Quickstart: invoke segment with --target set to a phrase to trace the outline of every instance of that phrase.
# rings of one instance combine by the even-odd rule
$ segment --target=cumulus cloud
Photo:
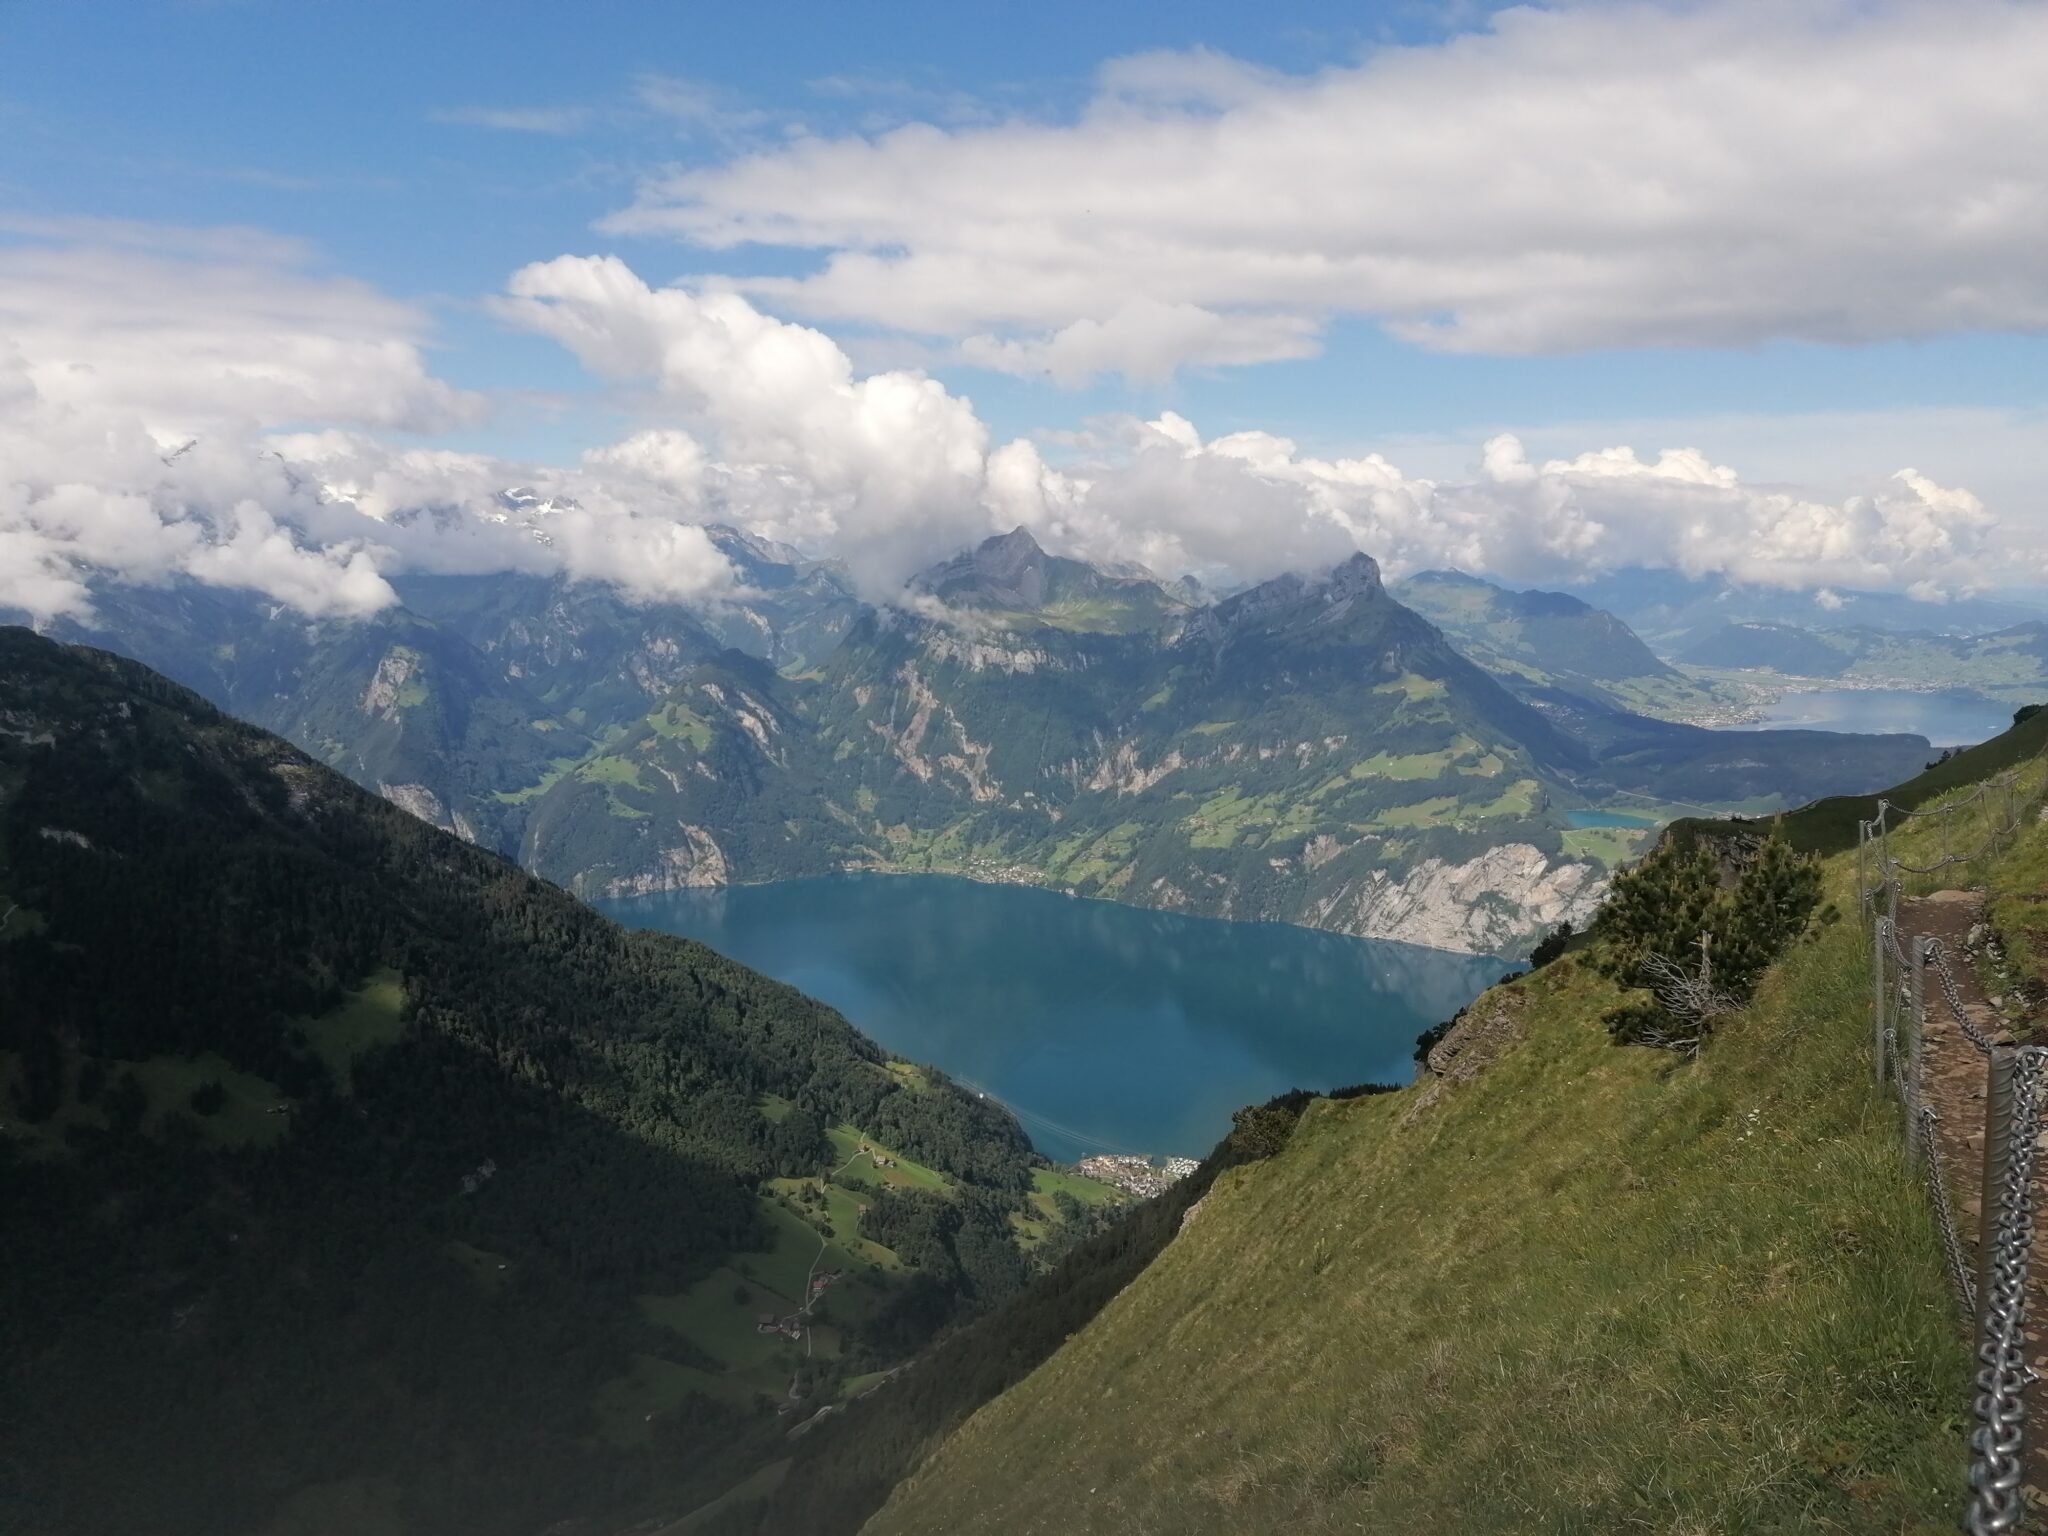
[[[314,273],[301,246],[256,231],[167,229],[108,221],[14,221],[0,247],[0,587],[0,603],[43,619],[88,613],[90,583],[99,576],[150,583],[180,576],[262,592],[309,614],[360,615],[393,602],[368,527],[329,527],[325,537],[308,537],[303,520],[335,520],[259,441],[264,429],[307,418],[364,427],[435,429],[474,417],[479,402],[432,376],[422,354],[427,322],[419,312],[356,282]]]
[[[2019,563],[2039,572],[2041,555],[1996,546],[1996,520],[1975,496],[1906,468],[1865,494],[1831,502],[1744,483],[1737,471],[1690,448],[1669,449],[1648,460],[1624,445],[1534,464],[1513,435],[1499,435],[1480,447],[1478,474],[1462,481],[1410,477],[1380,455],[1331,460],[1304,454],[1288,439],[1253,430],[1204,441],[1191,422],[1168,412],[1156,421],[1127,423],[1088,460],[1053,470],[1015,448],[991,460],[993,499],[1054,544],[1097,559],[1131,559],[1165,570],[1238,580],[1327,564],[1358,548],[1374,555],[1396,574],[1445,565],[1530,583],[1567,584],[1607,570],[1643,565],[1789,587],[1821,584],[1910,589],[1920,598],[1989,586]]]
[[[922,373],[895,369],[857,377],[848,356],[824,333],[767,316],[736,293],[650,287],[616,257],[564,257],[522,268],[510,281],[499,311],[511,321],[562,342],[591,370],[612,380],[653,383],[665,407],[707,420],[719,437],[718,502],[757,531],[802,546],[833,548],[871,585],[891,588],[938,551],[990,530],[982,500],[988,433],[969,402]],[[640,440],[612,451],[611,464],[669,457],[677,445]]]
[[[1515,354],[1638,345],[1746,345],[1781,337],[1837,342],[2048,326],[2048,113],[2048,9],[2020,0],[1736,0],[1717,6],[1606,4],[1504,10],[1482,30],[1422,46],[1380,48],[1355,65],[1290,77],[1206,52],[1143,55],[1105,66],[1093,101],[1071,123],[913,124],[873,137],[812,138],[648,179],[611,228],[672,234],[712,250],[752,243],[827,256],[813,273],[737,279],[742,290],[784,312],[954,340],[975,363],[1073,381],[1108,370],[1149,378],[1178,365],[1299,357],[1333,316],[1369,315],[1418,345]]]
[[[918,567],[1021,523],[1054,550],[1229,583],[1325,566],[1361,548],[1397,572],[1445,564],[1538,584],[1639,564],[1794,586],[1883,587],[1932,598],[2043,570],[2037,553],[2014,548],[1976,495],[1910,468],[1835,500],[1760,484],[1691,447],[1644,456],[1623,445],[1538,461],[1511,435],[1486,441],[1466,475],[1415,476],[1381,454],[1323,458],[1263,430],[1208,437],[1182,415],[1104,419],[1063,441],[993,443],[970,401],[914,369],[861,372],[829,336],[768,314],[734,291],[650,286],[616,258],[564,257],[519,269],[496,304],[510,322],[559,341],[643,416],[632,431],[566,465],[539,465],[394,438],[472,415],[477,402],[433,377],[424,360],[425,317],[363,286],[319,276],[299,248],[236,232],[167,232],[123,228],[22,232],[0,259],[0,604],[44,619],[89,613],[95,582],[194,580],[256,591],[309,616],[354,617],[391,605],[398,573],[532,571],[610,583],[635,599],[715,603],[738,594],[737,577],[702,525],[723,521],[846,562],[872,598],[889,599]],[[1224,113],[1244,82],[1200,74],[1147,87],[1202,97]],[[163,302],[181,281],[191,303]]]

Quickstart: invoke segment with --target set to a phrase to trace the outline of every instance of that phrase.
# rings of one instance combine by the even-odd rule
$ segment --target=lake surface
[[[1974,745],[2010,727],[2014,707],[1971,692],[1959,690],[1932,692],[1894,689],[1823,689],[1786,693],[1764,709],[1761,723],[1729,728],[1798,728],[1861,733],[1907,732],[1924,736],[1935,746]]]
[[[1295,1087],[1325,1089],[1367,1081],[1407,1082],[1416,1035],[1466,1004],[1510,967],[1504,961],[1270,924],[1233,924],[942,876],[845,875],[599,902],[620,922],[686,935],[831,1004],[894,1054],[939,1068],[1010,1106],[1043,1154],[1064,1162],[1098,1151],[1203,1156],[1228,1129],[1233,1110]]]
[[[1630,813],[1581,808],[1566,811],[1568,826],[1581,829],[1604,828],[1642,829],[1659,825],[1654,817]]]

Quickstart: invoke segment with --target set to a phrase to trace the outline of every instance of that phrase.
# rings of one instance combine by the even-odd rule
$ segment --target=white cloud
[[[499,311],[513,322],[559,340],[593,371],[612,380],[654,383],[666,408],[710,421],[718,435],[717,499],[730,515],[770,537],[839,552],[862,578],[878,588],[891,588],[938,552],[991,530],[982,499],[988,433],[968,402],[921,373],[893,369],[856,378],[848,356],[823,333],[765,316],[737,294],[651,288],[615,257],[564,257],[523,268],[512,276]],[[645,442],[613,450],[612,466],[654,453]]]
[[[179,577],[255,590],[311,615],[355,616],[393,602],[389,578],[401,572],[541,571],[612,583],[633,597],[715,603],[736,591],[736,575],[700,526],[722,520],[847,562],[872,596],[888,597],[921,565],[1022,522],[1056,550],[1229,582],[1318,567],[1363,548],[1397,571],[1448,564],[1534,584],[1642,564],[1794,586],[1881,587],[1935,597],[2043,573],[2040,552],[2013,544],[1977,495],[1914,468],[1833,497],[1752,480],[1694,446],[1644,455],[1620,446],[1537,459],[1510,433],[1485,441],[1474,473],[1415,475],[1381,454],[1323,458],[1262,430],[1208,438],[1180,414],[1102,420],[1064,443],[1059,463],[1029,440],[995,446],[970,402],[914,369],[863,372],[822,332],[773,318],[736,293],[651,287],[615,258],[563,257],[515,272],[498,307],[513,323],[559,340],[644,414],[634,431],[562,468],[392,440],[391,430],[461,418],[477,405],[426,369],[420,314],[367,288],[314,275],[298,248],[239,234],[170,233],[154,247],[143,229],[127,226],[38,233],[0,249],[0,603],[46,618],[87,612],[95,580],[159,583]],[[512,485],[531,488],[517,507],[500,497]]]
[[[311,273],[302,247],[258,232],[174,230],[111,221],[37,222],[14,219],[0,251],[0,569],[0,602],[44,619],[89,611],[88,585],[99,576],[154,583],[177,575],[264,592],[309,614],[361,614],[393,601],[365,527],[329,527],[321,538],[307,535],[306,520],[334,520],[259,444],[262,430],[304,418],[366,426],[432,429],[472,417],[479,402],[431,376],[422,357],[425,317],[359,283]]]
[[[431,376],[420,348],[428,328],[422,313],[355,281],[305,271],[293,247],[263,235],[213,230],[205,240],[177,231],[153,247],[130,240],[30,240],[0,245],[0,335],[9,339],[40,399],[49,410],[120,415],[166,436],[189,436],[231,425],[313,418],[428,432],[476,418],[481,402]]]
[[[523,107],[501,108],[472,106],[439,110],[430,115],[434,121],[506,131],[556,135],[579,133],[591,121],[592,113],[585,107]]]
[[[2018,0],[1739,0],[1718,6],[1602,4],[1498,12],[1486,29],[1306,76],[1282,76],[1207,52],[1140,56],[1105,66],[1094,102],[1071,124],[909,125],[874,138],[813,138],[648,180],[613,229],[669,232],[708,249],[755,243],[828,255],[813,274],[744,279],[745,291],[787,312],[954,339],[979,363],[1071,380],[1109,369],[1150,377],[1173,365],[1299,356],[1331,316],[1370,315],[1419,345],[1512,354],[1639,345],[1742,345],[1785,336],[1833,342],[2048,327],[2048,152],[2048,8]]]
[[[1744,483],[1736,471],[1685,447],[1645,460],[1625,446],[1532,464],[1518,439],[1502,434],[1483,445],[1479,478],[1441,481],[1409,476],[1378,454],[1332,461],[1302,454],[1287,438],[1246,431],[1207,441],[1184,419],[1169,413],[1097,442],[1093,457],[1052,471],[1018,444],[991,457],[991,501],[1054,545],[1098,560],[1137,560],[1169,574],[1188,569],[1213,580],[1248,579],[1328,564],[1357,548],[1373,554],[1394,574],[1447,565],[1523,582],[1555,585],[1624,566],[1650,566],[1791,587],[1825,583],[1946,593],[1980,588],[2044,566],[2041,554],[1999,544],[1996,521],[1974,496],[1905,469],[1874,493],[1831,502]]]

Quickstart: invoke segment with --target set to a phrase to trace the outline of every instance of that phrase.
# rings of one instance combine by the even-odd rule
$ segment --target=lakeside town
[[[1158,1160],[1144,1156],[1099,1154],[1083,1158],[1075,1166],[1079,1173],[1116,1187],[1137,1198],[1148,1198],[1161,1193],[1194,1172],[1199,1165],[1197,1161],[1184,1157],[1169,1157]]]

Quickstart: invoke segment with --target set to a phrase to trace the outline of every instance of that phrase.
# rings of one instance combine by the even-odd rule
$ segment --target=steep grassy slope
[[[1461,1532],[1903,1532],[1953,1529],[1967,1373],[1925,1200],[1902,1165],[1896,1107],[1869,1085],[1860,937],[1839,919],[1791,951],[1698,1062],[1611,1044],[1598,1019],[1614,992],[1573,957],[1490,993],[1469,1013],[1466,1063],[1498,1049],[1483,1071],[1354,1102],[1313,1104],[1281,1152],[1221,1176],[1192,1221],[1148,1269],[1049,1361],[966,1423],[865,1528],[878,1536],[966,1531],[1166,1533],[1457,1530]],[[1829,870],[1830,896],[1842,902],[1848,877],[1839,858]]]
[[[1882,790],[1868,795],[1839,795],[1817,800],[1785,815],[1781,820],[1787,837],[1798,850],[1829,854],[1855,848],[1857,824],[1875,817],[1880,799],[1899,809],[1914,809],[1960,787],[1970,785],[2048,750],[2048,709],[2027,713],[2024,707],[2016,713],[2027,715],[2003,733]],[[1731,829],[1731,823],[1720,819],[1690,818],[1672,823],[1667,835],[1683,838],[1718,835]]]

